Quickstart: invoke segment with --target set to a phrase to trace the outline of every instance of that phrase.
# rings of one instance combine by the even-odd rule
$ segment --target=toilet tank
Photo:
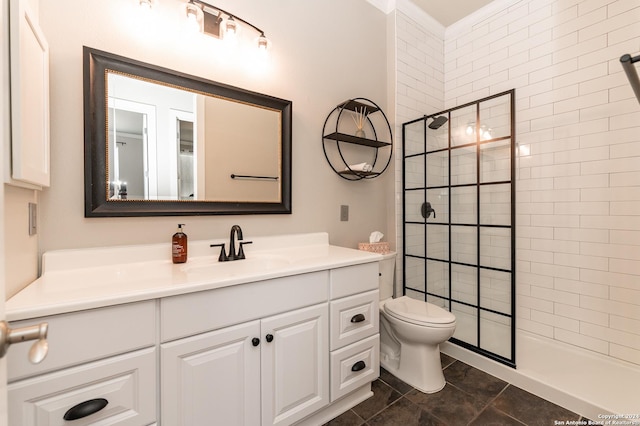
[[[393,291],[395,282],[394,278],[395,272],[396,252],[390,252],[392,253],[385,254],[380,262],[379,273],[380,271],[379,284],[380,300],[384,300],[393,296]]]

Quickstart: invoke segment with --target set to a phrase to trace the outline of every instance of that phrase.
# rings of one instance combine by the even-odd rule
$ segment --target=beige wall
[[[204,154],[206,159],[205,176],[205,199],[217,201],[251,201],[273,203],[282,201],[279,180],[231,179],[231,174],[258,176],[281,177],[281,156],[280,141],[282,134],[281,124],[282,114],[278,111],[253,106],[220,98],[204,97]]]
[[[28,232],[29,222],[29,203],[37,203],[37,191],[5,185],[4,234],[4,241],[6,257],[5,269],[6,283],[6,294],[8,298],[37,278],[38,268],[38,235],[30,236]]]
[[[225,237],[231,225],[240,223],[246,237],[269,234],[328,231],[333,244],[355,247],[358,241],[364,241],[373,229],[387,233],[388,199],[393,197],[388,184],[392,171],[375,180],[349,182],[338,177],[327,164],[322,151],[321,130],[325,118],[336,104],[349,98],[364,96],[386,106],[386,15],[365,1],[345,1],[302,2],[295,0],[281,0],[276,4],[255,0],[240,2],[221,0],[216,4],[263,28],[272,43],[270,68],[260,75],[246,69],[238,58],[216,47],[217,41],[200,35],[186,35],[182,26],[182,2],[177,0],[160,1],[147,22],[134,18],[137,11],[130,0],[60,0],[40,2],[41,24],[50,44],[51,96],[51,188],[43,192],[41,198],[41,251],[66,248],[168,242],[178,222],[187,223],[186,231],[192,240]],[[84,218],[84,203],[82,71],[82,49],[83,45],[293,101],[293,215],[282,215],[133,218]],[[350,205],[350,222],[339,222],[340,204]]]
[[[0,198],[0,225],[3,231],[0,243],[0,256],[3,252],[2,261],[4,267],[0,266],[0,279],[4,280],[5,293],[8,297],[14,294],[37,277],[38,269],[38,236],[29,236],[28,229],[28,206],[30,202],[37,203],[37,195],[35,191],[4,184]],[[0,49],[0,83],[2,96],[0,110],[0,147],[2,147],[0,155],[0,176],[10,175],[9,157],[10,131],[10,100],[8,95],[9,91],[8,8],[8,0],[2,0],[2,10],[0,14],[2,31]],[[37,11],[37,1],[30,1],[31,10]]]

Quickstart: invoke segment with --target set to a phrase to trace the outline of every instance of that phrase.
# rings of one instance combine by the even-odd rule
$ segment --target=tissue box
[[[390,252],[389,246],[389,242],[379,242],[375,243],[358,243],[358,249],[360,250],[372,252],[382,254],[386,254]]]

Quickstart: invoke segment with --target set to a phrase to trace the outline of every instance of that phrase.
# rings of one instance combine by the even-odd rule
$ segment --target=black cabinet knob
[[[72,407],[64,414],[63,419],[66,421],[70,421],[80,419],[86,417],[99,411],[103,409],[108,404],[108,400],[101,398],[97,398],[95,399],[87,400]]]
[[[350,321],[352,322],[350,323],[357,323],[365,321],[366,318],[365,318],[364,314],[357,314],[352,317]]]
[[[366,366],[365,362],[363,361],[358,361],[352,366],[351,371],[355,372],[363,370]]]
[[[275,337],[271,334],[267,334],[265,337],[267,342],[272,342],[274,338]]]
[[[260,339],[258,338],[253,338],[252,340],[252,344],[254,347],[259,345],[260,341]]]

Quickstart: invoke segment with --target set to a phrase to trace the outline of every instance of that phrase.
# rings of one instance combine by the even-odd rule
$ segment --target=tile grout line
[[[507,382],[506,386],[494,397],[488,401],[487,405],[473,418],[469,421],[468,425],[469,425],[484,413],[487,409],[491,407],[493,403],[497,399],[505,392],[508,387],[513,385]],[[520,420],[499,409],[494,407],[494,409],[521,424],[526,426],[526,424]]]

